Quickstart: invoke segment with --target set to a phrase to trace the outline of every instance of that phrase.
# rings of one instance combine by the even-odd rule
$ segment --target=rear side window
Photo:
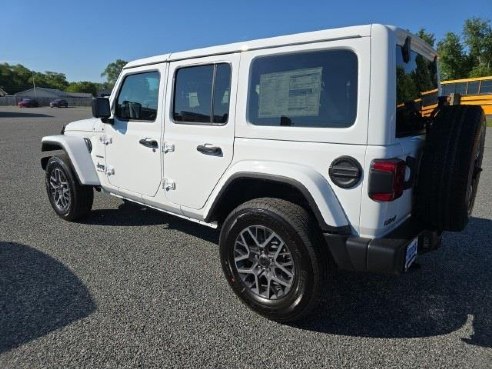
[[[156,71],[143,73],[128,75],[124,80],[118,95],[116,107],[116,117],[122,120],[153,121],[156,119],[157,113],[159,89],[159,84],[160,74]]]
[[[221,63],[223,64],[214,64],[181,68],[176,71],[173,110],[173,118],[176,123],[192,123],[224,124],[228,122],[231,79],[231,69],[229,64]]]
[[[355,122],[357,111],[358,61],[355,53],[348,50],[332,50],[326,51],[305,52],[255,58],[251,67],[248,97],[248,119],[252,124],[267,126],[322,127],[335,127],[342,128],[351,126]]]
[[[408,62],[404,62],[401,45],[396,47],[396,93],[397,97],[396,116],[396,136],[399,137],[421,134],[424,132],[425,124],[426,120],[437,106],[438,96],[438,83],[436,62],[428,60],[423,56],[413,51],[410,52],[410,57]]]

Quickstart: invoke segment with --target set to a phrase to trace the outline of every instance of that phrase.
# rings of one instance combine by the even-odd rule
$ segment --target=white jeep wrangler
[[[162,55],[130,62],[124,68],[109,99],[97,98],[93,103],[93,118],[66,124],[61,134],[42,138],[42,167],[46,172],[46,188],[52,207],[59,216],[72,222],[90,213],[94,189],[215,228],[220,227],[220,258],[228,283],[243,302],[262,315],[277,321],[292,321],[305,316],[315,305],[331,268],[396,274],[408,270],[418,254],[438,247],[441,231],[460,231],[465,227],[472,209],[481,169],[486,123],[480,106],[447,106],[440,94],[436,52],[420,39],[399,28],[376,24],[298,34]]]

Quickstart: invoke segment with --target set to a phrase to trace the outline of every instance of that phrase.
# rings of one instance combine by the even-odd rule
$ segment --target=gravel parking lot
[[[398,277],[338,273],[327,287],[322,307],[312,319],[296,325],[281,325],[262,318],[246,309],[233,294],[222,275],[219,263],[216,231],[151,210],[125,205],[117,198],[96,194],[93,214],[82,223],[68,223],[58,218],[52,210],[45,193],[43,173],[39,165],[41,136],[58,133],[65,122],[90,116],[89,108],[64,109],[0,107],[0,368],[80,367],[95,368],[110,367],[309,368],[321,367],[481,368],[492,368],[492,188],[492,130],[488,132],[482,178],[473,218],[465,231],[459,234],[445,234],[443,248],[419,258],[420,270]]]

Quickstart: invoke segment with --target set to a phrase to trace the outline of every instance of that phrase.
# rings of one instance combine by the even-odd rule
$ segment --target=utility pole
[[[35,83],[35,79],[34,72],[32,73],[33,85],[34,93],[36,100],[37,98],[36,87]]]

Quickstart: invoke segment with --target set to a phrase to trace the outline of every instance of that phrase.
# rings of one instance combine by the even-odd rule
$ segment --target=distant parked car
[[[17,106],[21,108],[26,107],[38,107],[39,105],[38,101],[34,99],[25,98],[18,102]]]
[[[67,108],[68,106],[68,102],[64,99],[56,99],[50,102],[50,106],[51,108],[56,107],[60,108],[63,107]]]

